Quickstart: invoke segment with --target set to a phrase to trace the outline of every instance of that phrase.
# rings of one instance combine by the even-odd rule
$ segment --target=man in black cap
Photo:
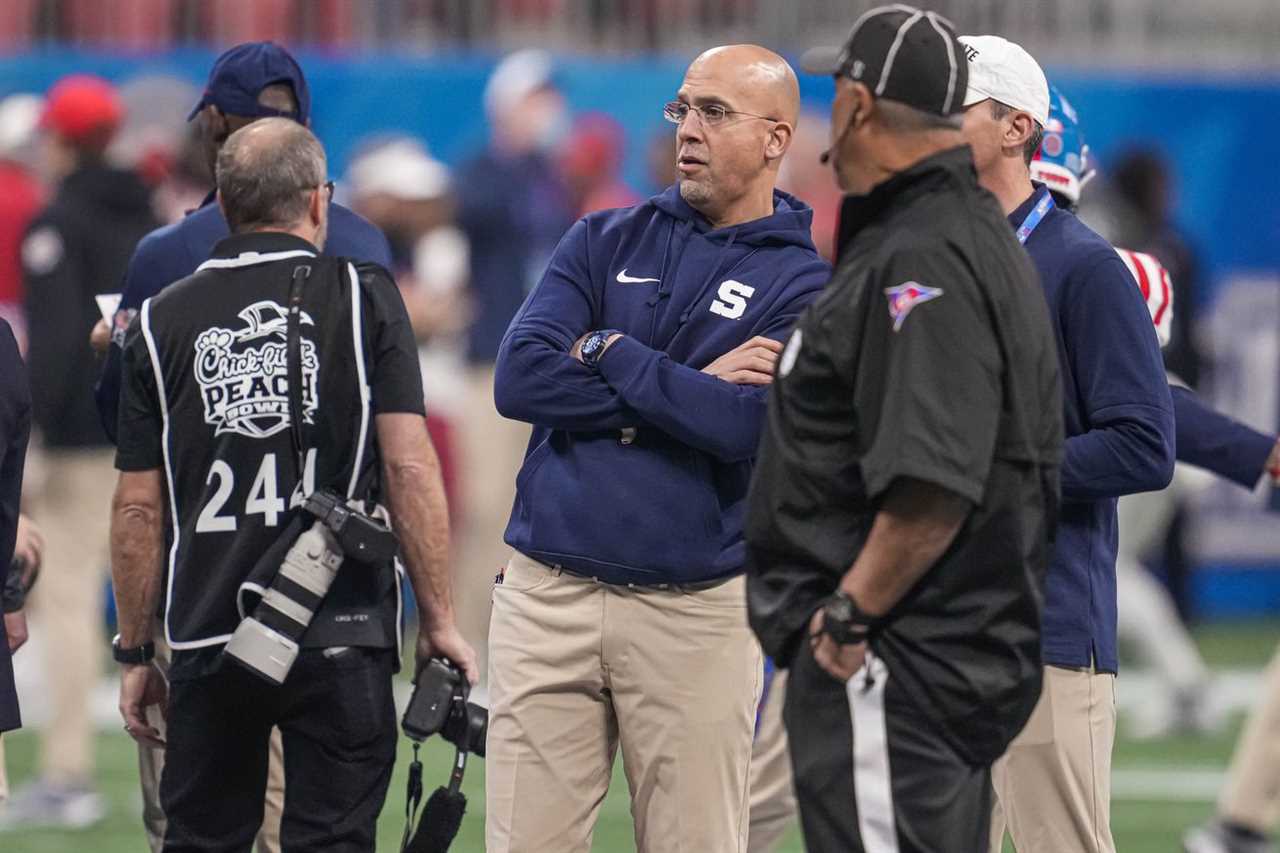
[[[1056,349],[1037,275],[1014,239],[995,200],[980,187],[959,131],[968,65],[950,23],[933,13],[896,5],[872,10],[858,19],[843,49],[814,51],[804,59],[806,71],[836,76],[829,158],[845,193],[836,271],[820,297],[801,318],[778,364],[748,512],[748,600],[752,626],[777,665],[790,668],[784,712],[806,845],[810,851],[977,851],[986,849],[991,801],[989,768],[1027,719],[1039,693],[1040,591],[1056,509],[1062,434]]]

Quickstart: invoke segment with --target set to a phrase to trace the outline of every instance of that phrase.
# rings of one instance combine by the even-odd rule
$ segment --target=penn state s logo
[[[723,282],[717,292],[717,298],[710,307],[711,312],[723,317],[736,320],[742,317],[746,310],[748,301],[754,294],[755,288],[735,280],[730,279]]]
[[[215,435],[231,432],[254,438],[267,438],[289,427],[287,351],[287,309],[273,301],[260,301],[245,308],[237,314],[247,324],[243,329],[209,328],[196,337],[194,373],[201,390],[205,422],[215,427]],[[310,424],[317,407],[317,378],[319,361],[315,344],[304,337],[301,341],[303,419]],[[315,325],[307,313],[301,312],[301,325]]]

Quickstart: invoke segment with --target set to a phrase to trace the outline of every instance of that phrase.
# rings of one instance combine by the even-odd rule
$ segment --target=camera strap
[[[302,364],[301,341],[301,308],[304,282],[310,277],[311,266],[299,265],[294,270],[290,288],[286,334],[286,352],[290,430],[296,468],[297,481],[302,489],[305,478],[305,447],[303,438]]]
[[[407,850],[411,841],[419,807],[423,796],[423,785],[422,780],[423,766],[420,760],[419,753],[421,742],[413,741],[413,748],[414,757],[409,769],[405,810],[406,824],[402,838],[401,851]]]

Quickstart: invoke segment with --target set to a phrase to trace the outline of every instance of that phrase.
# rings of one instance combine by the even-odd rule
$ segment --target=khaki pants
[[[787,670],[775,670],[772,682],[760,708],[753,748],[749,792],[749,824],[748,853],[771,853],[798,817],[785,727],[782,714],[787,680]]]
[[[1258,704],[1251,713],[1235,749],[1227,780],[1219,799],[1218,810],[1219,816],[1265,834],[1271,832],[1280,820],[1280,649],[1267,669],[1263,691]]]
[[[991,769],[996,796],[990,839],[993,853],[1001,850],[1006,823],[1018,853],[1116,853],[1110,825],[1111,758],[1116,726],[1114,675],[1046,666],[1041,697],[1023,730]]]
[[[43,779],[61,785],[89,785],[94,767],[90,693],[101,677],[107,641],[103,624],[105,578],[109,569],[109,541],[110,507],[116,479],[113,448],[46,449],[42,454],[43,483],[34,489],[31,514],[43,532],[46,544],[42,570],[31,597],[32,634],[39,634],[45,657],[45,671],[53,715],[40,735],[40,766]]]
[[[743,853],[747,834],[747,785],[750,772],[752,729],[761,686],[761,652],[747,625],[744,578],[700,590],[611,586],[565,573],[516,553],[494,591],[489,664],[490,716],[486,763],[486,848],[489,853],[585,853],[590,850],[595,820],[609,785],[616,749],[621,745],[639,853]]]
[[[139,768],[143,806],[143,820],[149,846],[153,853],[161,853],[167,821],[160,802],[160,782],[164,766],[164,750],[138,745]],[[273,729],[270,744],[266,797],[262,826],[256,840],[257,853],[280,853],[280,827],[284,797],[284,773],[281,735],[278,729]],[[167,675],[171,654],[171,650],[164,638],[164,625],[158,622],[155,630],[156,664]],[[162,739],[166,734],[166,722],[158,707],[152,706],[146,710],[148,724],[156,728]]]
[[[476,651],[481,678],[485,679],[491,596],[494,580],[511,555],[511,548],[504,544],[503,536],[514,502],[515,482],[531,432],[530,425],[502,418],[496,411],[494,401],[494,370],[489,366],[475,368],[470,372],[465,410],[457,421],[462,427],[455,433],[461,453],[460,491],[463,497],[458,525],[457,561],[453,579],[454,604],[459,630]]]

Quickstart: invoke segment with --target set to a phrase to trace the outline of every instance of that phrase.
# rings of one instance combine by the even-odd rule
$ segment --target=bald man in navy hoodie
[[[620,744],[631,794],[638,850],[741,851],[747,831],[746,792],[754,716],[761,686],[761,652],[747,625],[742,526],[747,488],[780,342],[830,274],[811,242],[809,206],[774,188],[779,165],[790,144],[799,106],[796,78],[784,60],[763,48],[744,45],[712,49],[695,60],[664,115],[677,125],[678,184],[637,207],[591,214],[572,227],[504,338],[497,364],[495,395],[500,413],[534,425],[505,539],[516,551],[495,585],[489,660],[490,718],[487,763],[487,844],[489,851],[586,851]]]

